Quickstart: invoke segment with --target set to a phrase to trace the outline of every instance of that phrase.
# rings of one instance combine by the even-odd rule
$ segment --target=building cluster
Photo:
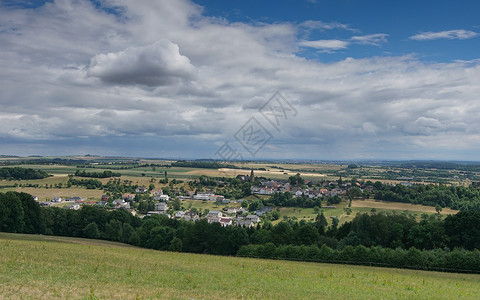
[[[339,196],[345,195],[347,190],[351,187],[351,183],[349,182],[340,185],[335,181],[327,182],[323,182],[321,186],[303,187],[291,186],[289,182],[285,180],[261,180],[259,185],[252,186],[251,189],[252,194],[265,195],[271,195],[278,192],[280,193],[289,192],[294,195],[294,197],[306,196],[310,198],[328,197]]]

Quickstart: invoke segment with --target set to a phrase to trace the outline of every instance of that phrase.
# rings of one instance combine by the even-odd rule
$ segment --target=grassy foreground
[[[116,243],[83,239],[9,234],[0,233],[0,298],[38,299],[65,298],[95,299],[102,298],[128,299],[143,298],[194,299],[231,299],[248,298],[263,299],[267,298],[280,299],[370,299],[374,298],[433,299],[477,298],[480,287],[480,275],[442,273],[367,267],[253,259],[164,252],[136,248]]]

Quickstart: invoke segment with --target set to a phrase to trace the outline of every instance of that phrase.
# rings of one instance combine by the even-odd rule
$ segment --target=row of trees
[[[387,201],[400,202],[418,204],[433,206],[448,207],[453,209],[466,210],[476,210],[480,211],[480,190],[474,186],[466,187],[462,186],[428,185],[419,184],[408,187],[401,185],[392,186],[388,185],[383,185],[379,186],[375,194],[375,199]]]
[[[106,170],[102,172],[87,172],[84,170],[77,170],[76,169],[75,176],[82,177],[101,178],[120,177],[121,175],[121,173],[117,173],[110,171]]]
[[[0,179],[13,179],[17,180],[28,179],[42,179],[50,176],[49,174],[42,170],[37,170],[29,168],[15,167],[2,167],[4,168],[0,168]]]
[[[468,251],[460,249],[456,249],[452,251],[448,249],[438,249],[421,251],[413,247],[407,250],[399,248],[395,249],[378,247],[366,247],[362,245],[356,246],[348,246],[340,250],[333,249],[325,245],[319,247],[315,245],[306,246],[286,245],[277,246],[271,242],[263,245],[251,245],[242,246],[237,253],[237,256],[273,259],[298,260],[307,261],[363,265],[433,270],[463,272],[480,272],[480,250]]]
[[[323,198],[319,197],[315,198],[310,198],[307,196],[303,195],[296,197],[290,192],[277,192],[272,194],[270,198],[262,200],[263,205],[268,206],[291,207],[301,207],[305,208],[322,207],[322,199],[327,205],[338,204],[341,202],[341,198],[337,195],[330,197]]]

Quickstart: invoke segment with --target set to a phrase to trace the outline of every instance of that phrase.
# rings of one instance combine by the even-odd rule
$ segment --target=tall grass
[[[252,259],[154,251],[129,247],[121,247],[117,244],[83,239],[6,234],[0,233],[0,298],[50,299],[54,298],[85,299],[111,298],[120,299],[149,298],[188,299],[266,299],[344,299],[348,298],[361,299],[430,299],[477,298],[480,285],[480,276],[366,267]]]

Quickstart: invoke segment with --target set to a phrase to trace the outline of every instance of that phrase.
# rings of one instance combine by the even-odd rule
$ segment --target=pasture
[[[146,299],[150,298],[177,299],[375,299],[477,299],[480,286],[480,275],[443,273],[410,270],[300,262],[227,257],[169,252],[163,252],[132,247],[117,243],[73,238],[24,235],[0,233],[0,294],[2,298],[15,299]]]

